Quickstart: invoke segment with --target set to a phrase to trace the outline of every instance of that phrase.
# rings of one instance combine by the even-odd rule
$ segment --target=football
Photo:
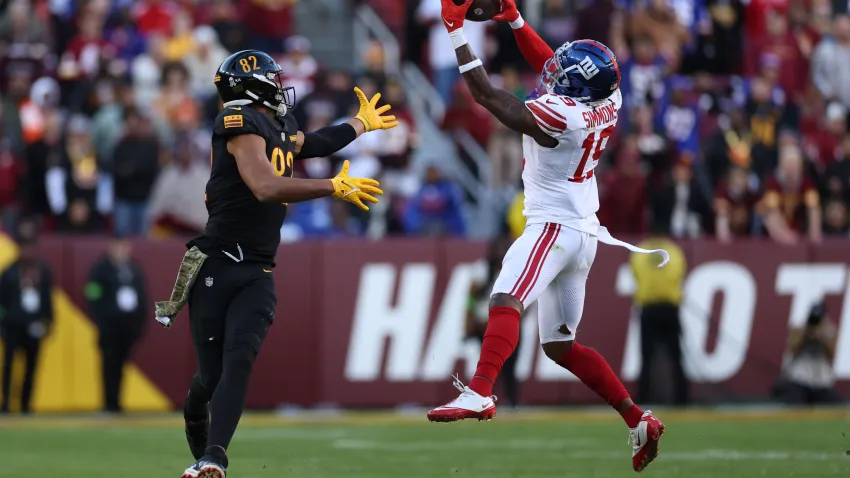
[[[467,20],[480,22],[488,20],[500,12],[500,0],[473,0],[472,4],[467,12],[466,17]],[[464,0],[453,0],[455,4],[460,5],[464,4]]]

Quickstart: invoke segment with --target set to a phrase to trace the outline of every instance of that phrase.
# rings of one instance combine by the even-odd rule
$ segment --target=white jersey
[[[526,106],[533,114],[540,128],[559,142],[554,148],[541,147],[532,137],[523,136],[523,181],[525,193],[525,207],[523,212],[528,224],[555,223],[597,236],[599,224],[596,214],[599,208],[597,181],[594,171],[618,119],[618,112],[622,105],[622,96],[619,89],[605,101],[592,106],[581,103],[565,96],[547,94],[526,102]]]

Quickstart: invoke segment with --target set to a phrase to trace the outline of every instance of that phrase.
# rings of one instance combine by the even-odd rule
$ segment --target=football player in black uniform
[[[199,368],[192,380],[184,408],[187,441],[196,462],[184,472],[183,478],[224,478],[228,460],[225,453],[242,414],[253,363],[274,318],[276,299],[272,270],[288,203],[332,196],[368,210],[364,202],[378,203],[374,195],[382,194],[377,180],[349,177],[347,160],[338,175],[330,180],[292,178],[294,160],[332,155],[363,133],[397,126],[394,116],[384,115],[391,106],[377,107],[380,93],[369,100],[355,87],[361,111],[347,123],[304,134],[288,113],[294,102],[293,88],[281,85],[281,69],[269,55],[252,49],[233,54],[222,63],[214,79],[224,107],[215,120],[211,153],[212,171],[205,190],[209,218],[203,235],[189,242],[170,300],[156,303],[156,321],[169,328],[183,306],[189,304],[190,328]]]

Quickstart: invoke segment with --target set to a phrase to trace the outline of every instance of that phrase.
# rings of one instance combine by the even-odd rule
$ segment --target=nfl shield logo
[[[281,132],[281,138],[283,142],[286,142],[287,140],[286,136],[286,132]]]
[[[205,284],[207,287],[211,287],[213,284],[213,278],[211,277],[207,277],[205,280]]]

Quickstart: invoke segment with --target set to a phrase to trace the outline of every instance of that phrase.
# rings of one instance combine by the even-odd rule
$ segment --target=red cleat
[[[659,441],[665,430],[665,425],[651,413],[648,409],[643,414],[637,427],[629,429],[630,435],[630,442],[633,447],[633,467],[636,472],[641,472],[657,457],[659,448]]]
[[[452,422],[467,419],[489,420],[495,417],[496,411],[495,403],[496,397],[484,397],[480,395],[466,386],[455,375],[453,384],[461,393],[459,397],[445,405],[431,410],[427,415],[428,420],[432,422]]]

